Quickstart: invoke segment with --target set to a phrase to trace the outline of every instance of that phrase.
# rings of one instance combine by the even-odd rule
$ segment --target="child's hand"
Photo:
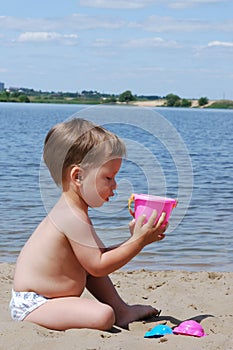
[[[134,232],[135,224],[136,224],[136,220],[134,219],[132,220],[131,220],[129,224],[129,228],[131,236],[133,236]]]
[[[154,210],[151,215],[147,223],[143,224],[145,217],[144,215],[139,216],[139,218],[135,221],[130,223],[130,231],[132,235],[135,239],[142,239],[144,245],[147,245],[153,242],[161,240],[165,237],[164,231],[165,232],[168,226],[168,223],[164,224],[166,213],[163,212],[160,217],[156,225],[154,225],[155,219],[156,221],[157,214],[156,210]]]

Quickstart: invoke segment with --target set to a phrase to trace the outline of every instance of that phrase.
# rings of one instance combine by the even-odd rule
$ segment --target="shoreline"
[[[192,263],[189,261],[177,264],[177,262],[175,265],[170,262],[170,263],[160,265],[153,263],[147,263],[149,262],[141,259],[137,261],[136,257],[126,265],[121,268],[121,272],[127,273],[131,271],[140,271],[145,270],[149,272],[155,272],[153,271],[159,272],[163,271],[164,272],[168,271],[179,272],[186,272],[195,273],[199,272],[218,273],[226,273],[233,272],[232,264],[228,263],[224,263],[223,261],[215,261],[215,264],[205,263]],[[22,248],[21,248],[15,256],[15,258],[10,260],[5,257],[5,259],[0,260],[0,266],[6,264],[12,266],[14,266],[16,262]]]
[[[165,107],[166,101],[166,99],[157,99],[159,100],[145,101],[137,101],[130,103],[133,105],[140,107]],[[199,106],[197,98],[196,100],[190,100],[192,104],[191,105],[189,108],[204,108],[209,107],[214,103],[218,101],[216,100],[210,100],[207,104],[203,106]]]
[[[138,100],[126,102],[108,102],[106,103],[101,100],[90,100],[82,101],[84,100],[76,101],[71,100],[73,99],[57,100],[31,100],[30,103],[22,102],[14,100],[4,101],[0,101],[0,103],[25,104],[25,103],[31,105],[35,104],[68,105],[98,105],[115,106],[113,105],[119,106],[123,106],[128,105],[126,106],[147,107],[153,108],[160,107],[167,107],[166,104],[167,100],[162,98],[161,99],[151,100]],[[197,99],[189,99],[191,106],[183,107],[185,106],[178,106],[178,108],[183,108],[206,109],[210,108],[215,109],[233,109],[233,100],[209,100],[207,104],[200,106]],[[170,106],[167,108],[177,108],[174,106]]]
[[[233,313],[233,272],[215,272],[201,271],[197,272],[181,271],[151,271],[147,270],[117,271],[110,276],[119,293],[127,303],[150,304],[163,311],[158,318],[130,323],[129,330],[124,330],[116,328],[114,332],[107,332],[85,329],[60,332],[45,329],[39,326],[25,322],[16,322],[11,320],[8,307],[12,285],[13,274],[15,264],[1,263],[0,268],[1,299],[0,306],[0,324],[2,349],[17,349],[22,346],[24,350],[32,349],[57,350],[65,348],[83,350],[109,350],[130,349],[134,346],[134,350],[164,348],[171,350],[177,349],[182,350],[205,350],[233,349],[232,341]],[[146,339],[143,335],[157,324],[165,323],[172,328],[184,320],[191,319],[200,322],[207,336],[200,338],[190,336],[174,335],[167,335],[161,338]],[[91,297],[86,291],[84,296]]]

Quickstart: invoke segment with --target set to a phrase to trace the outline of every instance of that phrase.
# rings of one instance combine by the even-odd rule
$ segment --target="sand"
[[[134,105],[138,107],[151,107],[149,108],[158,107],[162,107],[166,106],[166,99],[156,99],[158,100],[142,101],[134,101],[130,103],[130,104]],[[197,108],[197,107],[201,108],[205,108],[210,106],[215,102],[217,102],[214,100],[209,100],[209,102],[205,105],[200,107],[198,103],[198,100],[191,100],[191,108]]]
[[[121,271],[114,273],[111,277],[121,296],[129,303],[138,303],[151,304],[162,309],[161,315],[157,318],[131,323],[128,331],[117,328],[112,332],[107,332],[84,329],[74,329],[64,332],[59,332],[45,329],[39,326],[25,322],[16,322],[11,320],[8,308],[13,277],[14,265],[2,263],[0,267],[1,296],[0,301],[0,350],[6,350],[14,349],[53,350],[75,349],[80,350],[116,350],[125,349],[144,350],[157,349],[202,350],[206,349],[217,350],[228,350],[233,349],[233,272],[224,273],[216,272],[158,271],[159,272],[142,270],[134,271]],[[157,324],[166,322],[168,326],[172,327],[187,319],[193,319],[201,323],[208,336],[200,338],[178,335],[167,335],[161,338],[144,338],[144,333]]]

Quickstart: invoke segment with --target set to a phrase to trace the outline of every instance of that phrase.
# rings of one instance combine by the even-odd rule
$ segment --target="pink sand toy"
[[[190,336],[201,337],[206,336],[208,335],[204,333],[204,330],[202,326],[197,322],[193,320],[189,320],[182,322],[179,326],[174,328],[173,331],[174,334],[188,335]]]
[[[177,205],[178,201],[175,199],[168,198],[143,194],[132,194],[129,200],[128,201],[128,208],[131,215],[136,219],[141,215],[146,215],[146,216],[145,222],[147,222],[153,211],[154,210],[158,211],[157,212],[157,217],[155,222],[156,224],[160,217],[163,211],[166,213],[165,222],[162,224],[165,225],[168,221],[172,211]],[[133,201],[134,203],[134,212],[131,208],[131,205]]]

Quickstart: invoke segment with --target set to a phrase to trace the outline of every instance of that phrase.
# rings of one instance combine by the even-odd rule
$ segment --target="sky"
[[[84,90],[91,90],[103,93],[119,94],[128,89],[135,95],[152,95],[165,96],[170,93],[176,94],[183,98],[233,99],[233,0],[78,0],[42,0],[38,1],[26,0],[8,0],[1,2],[0,13],[0,81],[5,83],[5,87],[22,87],[45,91],[80,92]]]

